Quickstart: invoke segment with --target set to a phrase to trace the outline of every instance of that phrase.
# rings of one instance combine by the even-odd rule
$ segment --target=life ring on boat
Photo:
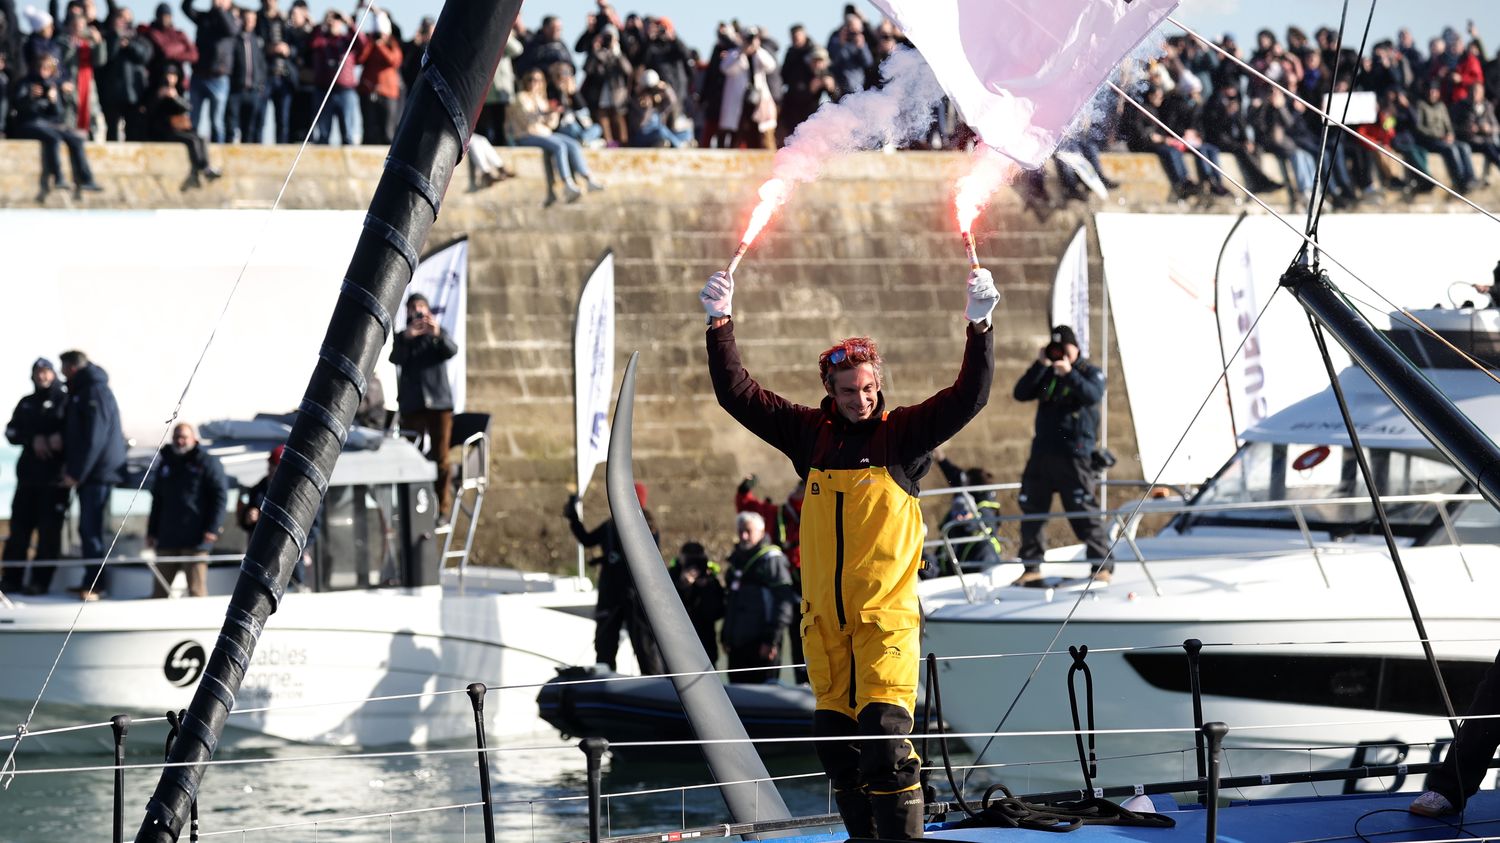
[[[1320,445],[1309,449],[1296,457],[1292,464],[1293,468],[1298,471],[1308,471],[1323,462],[1330,455],[1331,450],[1328,446]]]

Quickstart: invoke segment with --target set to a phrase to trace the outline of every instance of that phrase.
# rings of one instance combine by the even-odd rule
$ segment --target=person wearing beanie
[[[40,594],[49,590],[54,570],[51,566],[33,567],[29,586],[24,582],[25,566],[35,536],[35,560],[55,560],[60,557],[62,528],[69,501],[69,490],[62,485],[63,462],[61,434],[66,406],[66,394],[52,361],[39,357],[31,366],[32,392],[19,400],[5,429],[6,440],[22,449],[16,467],[17,483],[12,503],[8,537],[0,560],[0,592]]]
[[[993,334],[990,318],[999,298],[989,271],[976,268],[967,278],[963,364],[954,383],[918,404],[888,409],[881,389],[883,360],[873,339],[855,336],[838,342],[819,356],[818,369],[826,396],[817,408],[797,405],[757,384],[741,363],[732,316],[733,277],[723,271],[711,276],[699,296],[708,318],[706,337],[709,371],[718,402],[741,425],[790,458],[798,475],[806,478],[799,533],[803,592],[801,632],[810,681],[816,698],[813,727],[818,754],[850,838],[915,839],[923,835],[923,796],[919,779],[921,761],[910,741],[919,675],[920,637],[917,587],[925,529],[918,486],[932,465],[932,451],[960,432],[987,404],[993,369]]]
[[[725,614],[725,591],[719,578],[720,566],[709,557],[702,544],[698,542],[689,542],[682,545],[679,554],[672,562],[669,571],[695,631],[711,665],[717,665],[719,650],[715,628],[717,623]]]
[[[1065,324],[1054,327],[1049,342],[1017,383],[1012,394],[1017,401],[1038,401],[1031,452],[1022,476],[1018,503],[1023,514],[1034,515],[1049,512],[1054,494],[1060,497],[1065,510],[1076,515],[1068,521],[1077,538],[1085,544],[1087,559],[1100,561],[1091,568],[1094,579],[1108,582],[1113,568],[1096,495],[1097,474],[1093,462],[1099,419],[1099,405],[1107,385],[1102,371],[1082,358],[1075,331]],[[1022,522],[1018,552],[1026,568],[1018,584],[1039,583],[1044,552],[1042,519]]]

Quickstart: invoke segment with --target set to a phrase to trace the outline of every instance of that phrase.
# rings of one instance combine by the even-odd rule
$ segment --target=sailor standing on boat
[[[55,560],[60,557],[62,528],[70,491],[62,485],[63,463],[61,434],[66,406],[66,393],[52,363],[45,358],[38,358],[32,365],[31,374],[34,390],[18,402],[5,431],[6,439],[22,449],[16,467],[17,484],[11,508],[10,529],[3,551],[4,576],[0,580],[0,590],[14,593],[22,590],[25,568],[19,564],[26,561],[34,533],[36,534],[36,560]],[[34,568],[27,593],[40,594],[48,591],[54,570],[50,565]]]
[[[707,346],[710,373],[720,405],[745,427],[789,457],[806,482],[800,535],[803,573],[802,638],[816,702],[814,725],[820,760],[831,781],[846,829],[853,838],[916,839],[923,832],[923,802],[918,779],[921,762],[909,741],[887,739],[911,732],[919,671],[919,609],[916,590],[925,528],[918,499],[918,482],[931,467],[931,451],[959,432],[986,405],[993,369],[993,336],[989,318],[999,298],[989,272],[975,269],[968,277],[967,342],[957,382],[917,405],[887,410],[881,390],[882,361],[874,341],[863,337],[845,339],[819,356],[819,370],[827,395],[817,409],[796,405],[760,386],[742,367],[731,319],[733,278],[723,271],[711,276],[699,297],[708,315]]]
[[[89,588],[95,581],[107,548],[104,532],[110,490],[122,477],[126,461],[126,445],[118,405],[105,370],[92,363],[84,352],[70,349],[59,356],[63,376],[67,379],[68,399],[63,434],[65,464],[64,485],[76,491],[79,510],[77,527],[83,559],[93,560],[85,569],[81,585],[77,590],[83,600],[97,600],[99,594]]]
[[[152,597],[165,598],[178,570],[185,571],[189,595],[195,597],[207,596],[207,557],[221,534],[227,499],[226,476],[220,461],[201,447],[194,426],[185,422],[173,427],[171,443],[161,449],[151,490],[152,502],[146,533],[146,545],[162,557],[202,557],[186,562],[165,562],[157,565],[166,584],[154,582]]]

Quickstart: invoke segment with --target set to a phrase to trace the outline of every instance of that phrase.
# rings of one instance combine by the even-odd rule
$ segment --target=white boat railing
[[[1123,541],[1141,568],[1156,596],[1163,596],[1149,562],[1183,561],[1186,557],[1177,556],[1148,559],[1135,539],[1141,519],[1149,515],[1197,515],[1278,510],[1290,510],[1306,548],[1215,553],[1215,558],[1230,560],[1284,556],[1292,552],[1310,552],[1326,588],[1333,588],[1323,565],[1323,555],[1339,550],[1317,542],[1303,509],[1322,506],[1343,506],[1367,504],[1367,498],[1330,497],[1194,504],[1162,498],[1125,508],[1098,510],[1084,515],[1108,520],[1114,539],[1110,552]],[[1019,482],[981,486],[949,487],[922,492],[922,498],[946,494],[958,496],[968,504],[970,517],[946,521],[939,529],[939,538],[924,541],[924,551],[942,549],[953,566],[968,601],[975,599],[965,579],[957,549],[963,545],[1002,539],[995,534],[999,525],[1076,518],[1080,514],[1064,511],[1030,514],[979,515],[972,493],[1019,490]],[[1473,493],[1429,493],[1422,494],[1382,496],[1382,503],[1388,506],[1407,504],[1433,506],[1449,545],[1454,548],[1471,583],[1475,580],[1449,506],[1484,501],[1483,496]],[[976,535],[953,537],[954,530],[975,528],[976,523],[981,531]]]

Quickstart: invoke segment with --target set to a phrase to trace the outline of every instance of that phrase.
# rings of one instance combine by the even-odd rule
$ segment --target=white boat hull
[[[498,738],[551,732],[537,715],[536,690],[562,666],[594,662],[592,606],[596,595],[586,592],[441,596],[436,588],[289,595],[262,634],[223,740],[238,745],[310,744],[375,746],[432,744],[474,739],[474,719],[466,685],[479,681],[494,689],[484,701],[487,731]],[[224,597],[102,602],[85,610],[32,723],[31,731],[106,719],[118,713],[151,718],[187,706],[223,619]],[[77,603],[43,599],[0,612],[0,708],[23,714],[40,687],[77,608]],[[27,743],[38,748],[64,749],[110,742],[109,729],[30,737]],[[627,644],[621,658],[631,660]]]
[[[1430,688],[1421,648],[1387,558],[1371,551],[1324,557],[1327,587],[1310,557],[1151,563],[1163,596],[1156,596],[1137,565],[1120,562],[1113,582],[1084,598],[1059,638],[1052,641],[1078,594],[1059,589],[1049,600],[1035,589],[986,589],[973,577],[968,584],[978,598],[972,604],[948,583],[926,585],[924,651],[943,656],[1038,653],[1052,649],[1007,718],[1005,713],[1038,663],[1038,655],[946,660],[939,664],[944,718],[952,732],[976,733],[1008,732],[1066,731],[1074,728],[1067,704],[1068,646],[1086,645],[1093,680],[1096,729],[1192,729],[1193,713],[1183,642],[1192,637],[1205,643],[1204,659],[1254,654],[1268,687],[1202,698],[1205,720],[1228,723],[1229,772],[1275,772],[1349,766],[1354,763],[1396,763],[1403,746],[1411,763],[1430,760],[1433,742],[1452,738],[1446,719],[1415,714],[1391,696],[1379,708],[1338,703],[1340,693],[1367,700],[1371,689],[1342,687],[1350,680],[1334,671],[1315,689],[1300,675],[1298,693],[1276,688],[1279,659],[1290,669],[1294,658],[1320,657],[1397,659]],[[1494,661],[1500,642],[1500,616],[1485,596],[1494,592],[1495,548],[1465,548],[1477,581],[1471,585],[1450,549],[1410,549],[1404,554],[1412,575],[1438,659],[1470,663],[1475,671]],[[1098,757],[1148,754],[1125,761],[1100,761],[1098,785],[1191,779],[1196,775],[1193,734],[1181,731],[1096,736]],[[1062,736],[996,737],[979,763],[1035,762],[991,771],[1024,791],[1081,783],[1074,737]],[[1129,659],[1156,658],[1158,671],[1148,678]],[[1049,573],[1084,574],[1083,565],[1057,565]],[[1077,683],[1080,717],[1086,718],[1083,677]],[[976,752],[991,741],[980,736],[963,741]],[[1371,742],[1388,742],[1398,749],[1358,749]],[[993,582],[1006,582],[1012,572],[996,571]],[[1453,700],[1460,714],[1469,702],[1466,697]],[[1438,588],[1435,583],[1459,583],[1465,588]],[[1309,704],[1322,693],[1330,704]]]

